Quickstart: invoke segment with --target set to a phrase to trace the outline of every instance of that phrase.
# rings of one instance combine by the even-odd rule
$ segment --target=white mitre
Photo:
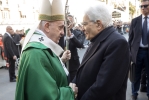
[[[34,32],[38,26],[41,20],[50,21],[64,21],[65,19],[64,14],[64,10],[62,5],[62,1],[60,0],[53,0],[52,3],[52,5],[50,1],[51,0],[42,0],[40,8],[39,16],[38,20],[39,19],[38,23],[29,31],[25,38],[23,45],[22,50],[24,50],[24,48],[32,36]]]

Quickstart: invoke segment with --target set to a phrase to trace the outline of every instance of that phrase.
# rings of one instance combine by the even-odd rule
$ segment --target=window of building
[[[116,11],[112,12],[112,18],[120,18],[121,17],[121,13],[120,13]]]
[[[21,12],[23,11],[19,11],[20,17],[21,18],[26,18],[26,15]]]
[[[8,8],[4,8],[4,10],[2,12],[2,19],[10,19],[10,10],[9,12]]]

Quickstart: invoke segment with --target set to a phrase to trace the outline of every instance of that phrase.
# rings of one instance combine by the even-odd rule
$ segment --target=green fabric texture
[[[47,47],[40,43],[34,42],[30,42],[32,43],[28,43],[23,52],[21,56],[20,62],[19,65],[18,77],[16,89],[15,100],[74,100],[74,94],[72,90],[68,85],[67,77],[61,64],[58,57],[49,49]]]
[[[27,35],[27,34],[30,30],[30,29],[29,27],[26,31],[25,29],[25,35]]]

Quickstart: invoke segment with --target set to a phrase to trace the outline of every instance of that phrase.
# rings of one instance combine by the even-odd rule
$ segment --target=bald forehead
[[[6,30],[11,29],[13,28],[11,26],[7,26],[6,29]]]

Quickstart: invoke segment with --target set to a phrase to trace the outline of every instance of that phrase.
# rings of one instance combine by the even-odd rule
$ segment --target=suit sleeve
[[[8,36],[5,41],[5,47],[7,50],[7,51],[11,56],[12,58],[15,54],[13,51],[12,45],[12,41],[10,37]]]
[[[47,59],[46,61],[46,57],[42,52],[34,51],[33,51],[26,55],[27,56],[23,55],[21,58],[22,60],[20,60],[21,62],[19,66],[20,66],[19,73],[18,81],[17,85],[16,94],[16,99],[14,100],[74,100],[74,94],[72,90],[69,86],[64,86],[60,87],[56,84],[59,84],[61,80],[61,78],[58,83],[55,79],[56,78],[57,78],[55,74],[57,74],[58,73],[54,73],[54,69],[53,68],[51,68],[55,66],[45,62],[49,61]],[[47,69],[43,66],[47,63],[50,68]],[[22,58],[26,58],[26,59],[22,59]],[[27,94],[26,96],[23,94]],[[26,91],[25,92],[25,93],[22,92]],[[36,54],[36,58],[35,56]],[[24,98],[26,99],[23,99]],[[23,60],[23,62],[22,61]]]
[[[110,45],[105,52],[102,65],[100,67],[99,65],[100,69],[99,71],[95,82],[85,93],[82,97],[81,100],[108,100],[118,93],[120,88],[125,84],[127,84],[127,81],[126,81],[128,73],[129,67],[129,51],[128,42],[127,44],[126,40],[118,39],[111,43]],[[124,90],[125,92],[125,87]]]
[[[134,32],[133,34],[134,23],[134,19],[133,19],[130,26],[129,35],[128,41],[129,45],[130,50],[131,49],[131,45],[133,40]]]
[[[129,36],[128,40],[130,53],[131,61],[132,61],[131,48],[132,43],[133,41],[134,35],[134,31],[133,30],[136,24],[136,20],[134,18],[131,23],[129,34]]]
[[[74,33],[73,32],[74,36],[74,37],[69,40],[72,41],[73,44],[78,48],[82,48],[83,47],[84,39],[85,39],[83,33],[80,31],[75,31],[77,30],[73,31]]]

